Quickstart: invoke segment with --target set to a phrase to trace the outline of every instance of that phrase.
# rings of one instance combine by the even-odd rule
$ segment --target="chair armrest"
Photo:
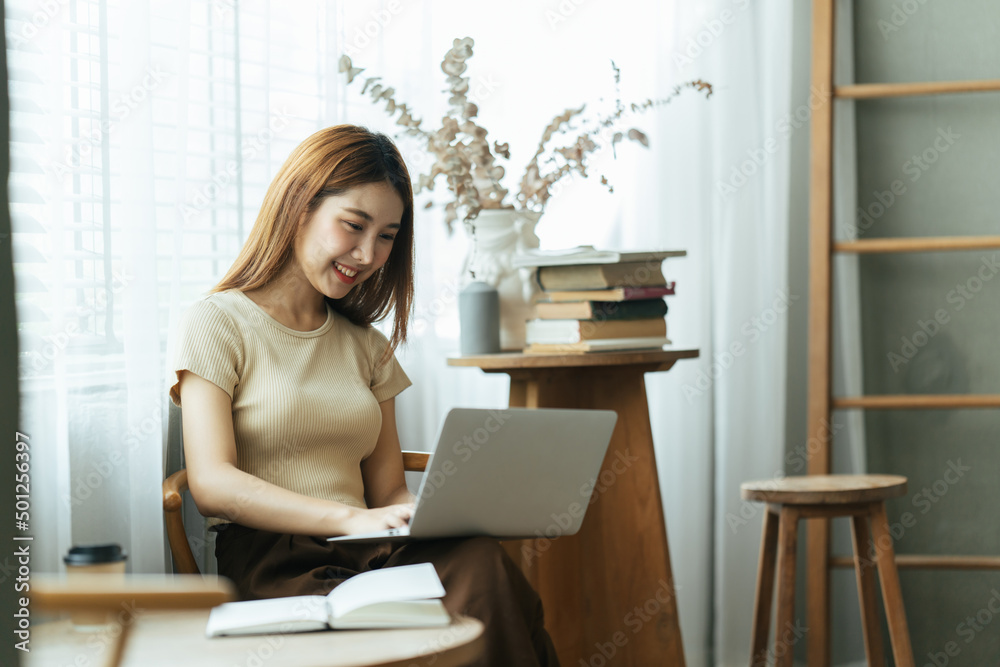
[[[163,495],[163,507],[165,512],[175,512],[180,510],[182,505],[182,493],[189,489],[186,469],[181,469],[168,477],[164,482],[162,487]]]
[[[183,522],[182,510],[182,493],[188,489],[188,479],[186,469],[181,469],[167,478],[162,485],[164,517],[170,549],[177,567],[178,572],[182,574],[199,574],[200,571],[189,545]]]
[[[425,470],[430,456],[430,454],[425,452],[402,450],[404,471],[421,472]]]

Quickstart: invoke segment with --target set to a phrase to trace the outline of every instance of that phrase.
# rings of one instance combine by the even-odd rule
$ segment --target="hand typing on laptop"
[[[414,503],[403,503],[367,509],[351,508],[352,515],[344,524],[347,529],[346,534],[353,534],[368,533],[404,527],[408,524],[413,513]]]

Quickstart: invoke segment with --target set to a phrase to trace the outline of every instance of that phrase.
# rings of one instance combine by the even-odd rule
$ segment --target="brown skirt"
[[[233,580],[242,600],[325,594],[353,575],[379,568],[429,562],[433,564],[446,590],[443,602],[449,612],[479,619],[485,625],[486,658],[474,663],[476,667],[509,667],[558,666],[558,660],[550,637],[545,629],[541,600],[518,568],[495,539],[479,538],[421,541],[397,545],[386,543],[366,544],[332,543],[321,537],[280,534],[230,524],[219,529],[215,548],[219,574]]]

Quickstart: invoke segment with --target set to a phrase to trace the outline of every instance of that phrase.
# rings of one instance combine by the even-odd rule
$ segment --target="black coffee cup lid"
[[[75,566],[100,564],[124,561],[127,557],[119,544],[102,544],[100,545],[88,545],[74,546],[64,558],[65,564]]]

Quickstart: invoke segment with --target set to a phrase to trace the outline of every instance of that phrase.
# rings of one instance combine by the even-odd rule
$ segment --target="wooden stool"
[[[852,516],[852,538],[866,654],[869,666],[883,666],[883,646],[876,606],[874,573],[866,553],[871,518],[871,533],[896,667],[915,667],[884,500],[906,494],[907,479],[901,476],[881,475],[811,475],[745,483],[740,486],[742,499],[769,503],[763,527],[757,583],[752,636],[751,667],[767,665],[766,647],[768,638],[776,557],[778,578],[776,634],[774,651],[776,667],[791,667],[793,663],[793,644],[799,637],[786,637],[786,628],[793,628],[795,592],[797,533],[799,519]]]

